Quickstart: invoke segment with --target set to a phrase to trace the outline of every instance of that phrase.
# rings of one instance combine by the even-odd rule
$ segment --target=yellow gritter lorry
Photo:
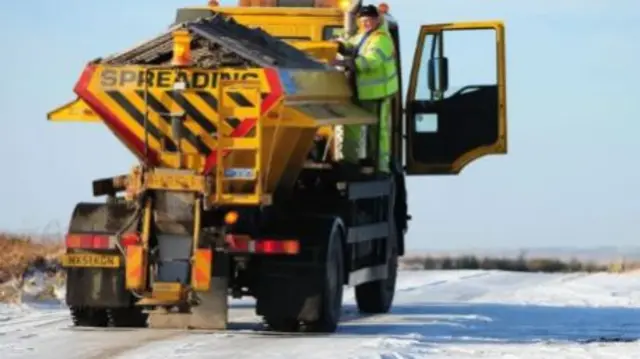
[[[353,16],[362,2],[326,0],[250,1],[223,8],[216,3],[179,9],[174,23],[166,32],[129,49],[88,63],[74,88],[77,99],[47,114],[52,122],[74,121],[103,123],[141,162],[128,173],[93,181],[93,196],[107,196],[103,202],[77,204],[70,218],[63,264],[67,272],[67,300],[75,326],[102,327],[112,326],[222,330],[228,328],[229,298],[255,297],[256,311],[270,330],[334,332],[339,324],[344,285],[355,287],[357,306],[362,313],[386,313],[392,306],[399,257],[405,253],[405,237],[409,220],[405,176],[457,175],[467,164],[485,155],[507,153],[504,27],[499,21],[423,25],[420,29],[405,97],[399,92],[393,103],[391,174],[366,165],[341,161],[342,125],[375,123],[377,118],[357,105],[350,74],[326,64],[337,56],[336,35],[357,31]],[[493,83],[467,86],[448,96],[448,58],[465,54],[444,52],[448,33],[477,30],[494,31],[497,75]],[[398,22],[391,16],[387,4],[380,5],[397,47],[397,67],[401,70]],[[437,116],[438,131],[423,131],[417,125],[424,116]]]

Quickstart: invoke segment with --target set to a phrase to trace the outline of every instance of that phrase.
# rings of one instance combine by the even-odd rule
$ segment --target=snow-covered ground
[[[225,333],[188,333],[170,330],[122,329],[105,332],[71,329],[67,311],[62,305],[47,304],[0,307],[0,358],[124,359],[207,358],[525,358],[640,358],[640,322],[640,274],[530,274],[493,271],[419,271],[400,273],[395,303],[391,314],[363,318],[357,314],[351,290],[346,292],[343,322],[337,334],[330,336],[277,336],[252,333],[248,330]],[[257,321],[249,302],[235,302],[230,315],[235,327],[246,328]]]

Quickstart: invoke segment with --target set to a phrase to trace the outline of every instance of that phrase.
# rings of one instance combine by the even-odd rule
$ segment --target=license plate
[[[120,267],[120,256],[114,255],[86,254],[67,254],[62,257],[62,265],[65,267],[82,267],[105,268],[115,268]]]

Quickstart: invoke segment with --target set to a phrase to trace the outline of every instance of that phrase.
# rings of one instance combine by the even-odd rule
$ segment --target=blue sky
[[[419,24],[453,21],[503,19],[507,29],[509,152],[508,156],[486,157],[468,167],[459,177],[418,177],[409,179],[410,209],[413,217],[408,238],[409,250],[507,247],[623,245],[637,244],[640,232],[640,167],[635,157],[640,153],[640,109],[635,86],[640,82],[637,63],[640,58],[640,4],[631,0],[541,0],[526,2],[487,0],[467,0],[427,1],[389,0],[392,13],[400,21],[404,72],[407,76]],[[38,1],[0,2],[0,22],[3,49],[0,64],[5,69],[2,101],[4,132],[0,147],[4,156],[0,190],[0,229],[52,233],[66,226],[75,202],[91,200],[91,180],[126,172],[136,161],[104,126],[97,124],[56,124],[45,121],[47,111],[73,98],[72,88],[87,60],[129,47],[163,30],[173,20],[175,7],[198,4],[194,1],[178,0]],[[471,54],[460,60],[451,59],[453,72],[457,63],[461,70],[451,74],[452,86],[474,81],[467,67]],[[478,50],[473,42],[468,48]]]

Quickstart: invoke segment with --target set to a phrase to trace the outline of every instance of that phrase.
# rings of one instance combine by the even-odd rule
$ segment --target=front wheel
[[[397,189],[394,184],[390,195],[391,201],[389,206],[390,230],[392,234],[387,240],[387,244],[388,248],[386,258],[387,279],[369,282],[361,284],[355,287],[355,297],[358,308],[361,313],[368,314],[376,314],[387,313],[390,309],[394,299],[398,267],[398,243],[403,242],[404,231],[398,225],[395,215],[396,205],[401,204],[397,202]]]
[[[397,274],[398,263],[397,246],[392,245],[391,255],[387,262],[387,271],[388,275],[386,279],[364,283],[355,287],[355,297],[358,308],[361,313],[368,314],[376,314],[387,313],[390,309],[394,298]]]

